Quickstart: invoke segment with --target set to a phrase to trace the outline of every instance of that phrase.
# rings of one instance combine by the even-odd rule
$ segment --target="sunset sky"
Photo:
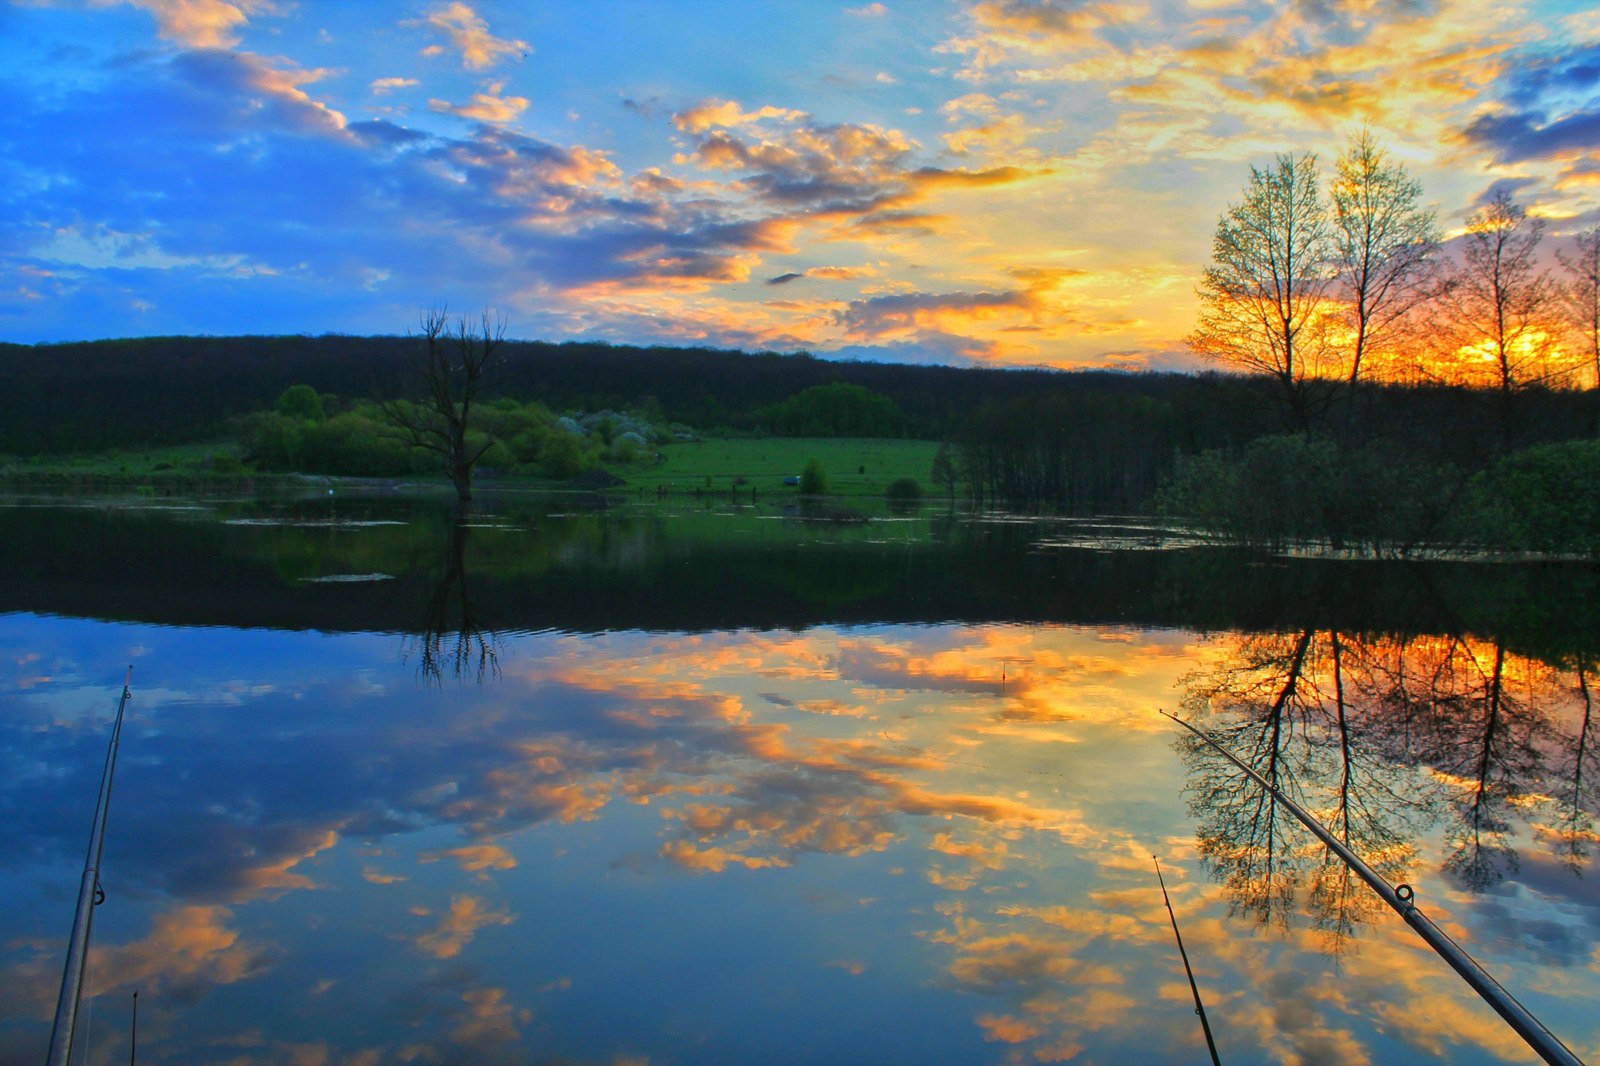
[[[1550,245],[1600,219],[1600,12],[1587,3],[1425,0],[982,2],[456,2],[283,0],[0,0],[0,340],[26,342],[169,334],[403,333],[429,305],[502,310],[516,338],[714,345],[914,362],[1143,367],[1193,366],[1184,346],[1215,221],[1256,166],[1282,151],[1318,153],[1326,169],[1362,122],[1419,178],[1449,232],[1500,186],[1549,222]]]

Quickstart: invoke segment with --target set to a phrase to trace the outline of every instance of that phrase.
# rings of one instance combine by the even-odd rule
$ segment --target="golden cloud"
[[[491,909],[482,899],[466,895],[452,896],[449,910],[435,929],[418,937],[415,942],[417,949],[438,959],[452,958],[458,955],[466,944],[470,943],[480,929],[490,926],[511,924],[515,919],[508,911]]]
[[[518,1008],[509,1002],[505,988],[485,987],[468,990],[461,995],[465,1006],[456,1016],[456,1026],[451,1033],[451,1039],[457,1044],[481,1051],[518,1040],[522,1036],[517,1026],[529,1024],[533,1019],[533,1013],[525,1008]]]
[[[119,988],[149,990],[196,989],[241,981],[264,969],[269,957],[267,950],[241,940],[240,935],[226,924],[233,914],[221,906],[179,906],[153,917],[151,931],[143,939],[129,944],[96,947],[96,991],[100,994]]]
[[[736,102],[711,98],[674,114],[672,120],[675,127],[684,133],[701,134],[716,128],[734,128],[753,125],[768,119],[776,119],[788,122],[801,121],[807,117],[803,112],[772,106],[764,106],[751,111],[744,111]]]
[[[488,23],[466,3],[455,0],[432,9],[422,20],[407,20],[403,25],[429,27],[446,38],[450,46],[461,54],[463,68],[471,70],[482,70],[494,65],[507,56],[529,53],[533,48],[523,40],[497,38],[489,32]],[[433,45],[422,50],[424,56],[439,56],[446,51],[445,46]]]
[[[436,112],[451,114],[490,124],[504,124],[512,122],[531,104],[527,98],[518,96],[499,96],[504,86],[497,84],[489,86],[484,92],[474,94],[466,104],[455,104],[439,99],[430,99],[429,107]]]
[[[156,17],[159,36],[191,48],[202,49],[232,48],[240,41],[236,31],[246,25],[251,15],[273,11],[272,0],[151,0],[124,0],[129,4],[147,11]],[[102,4],[116,0],[100,0]]]

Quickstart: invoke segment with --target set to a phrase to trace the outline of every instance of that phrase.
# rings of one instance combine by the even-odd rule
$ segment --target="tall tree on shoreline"
[[[1330,195],[1339,274],[1335,292],[1344,305],[1344,313],[1350,334],[1347,381],[1356,385],[1370,356],[1395,348],[1406,336],[1413,312],[1437,293],[1438,272],[1435,258],[1440,239],[1433,212],[1421,207],[1422,186],[1376,142],[1369,128],[1356,134],[1338,161]]]
[[[1600,225],[1593,225],[1577,236],[1572,257],[1558,252],[1558,258],[1569,277],[1564,290],[1570,324],[1581,337],[1585,359],[1593,366],[1595,373],[1595,388],[1600,391]]]
[[[1204,272],[1198,292],[1202,305],[1199,324],[1187,342],[1196,352],[1229,366],[1268,376],[1279,384],[1292,430],[1308,430],[1316,398],[1315,387],[1330,354],[1326,317],[1335,247],[1321,199],[1315,155],[1280,155],[1271,169],[1253,168],[1241,202],[1231,205],[1218,222],[1213,241],[1212,263]]]
[[[457,492],[458,505],[464,511],[471,507],[473,470],[493,441],[469,441],[474,404],[500,365],[506,326],[505,318],[485,310],[474,328],[463,315],[451,325],[446,307],[442,306],[425,311],[419,322],[416,368],[420,398],[389,401],[383,404],[384,415],[409,443],[432,451],[441,458],[446,473]]]
[[[1501,426],[1503,442],[1509,444],[1514,437],[1513,406],[1516,393],[1530,386],[1557,382],[1563,369],[1558,311],[1559,287],[1535,254],[1545,229],[1543,220],[1529,217],[1525,208],[1513,201],[1503,188],[1468,223],[1461,260],[1448,286],[1447,307],[1453,326],[1448,342],[1455,348],[1450,354],[1469,373],[1486,371],[1501,398]]]

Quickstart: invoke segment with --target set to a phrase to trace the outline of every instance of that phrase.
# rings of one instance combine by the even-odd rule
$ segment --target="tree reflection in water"
[[[478,684],[499,678],[499,635],[480,615],[473,604],[465,559],[470,527],[463,517],[450,523],[443,565],[431,581],[431,587],[417,632],[403,639],[403,655],[408,659],[415,654],[419,677],[429,684],[442,685],[447,673],[453,679],[473,678]]]
[[[1335,836],[1391,881],[1403,881],[1418,861],[1420,837],[1442,830],[1445,873],[1474,893],[1490,888],[1518,869],[1515,835],[1524,826],[1552,845],[1553,856],[1581,876],[1594,834],[1596,751],[1588,662],[1555,666],[1509,651],[1503,641],[1454,636],[1390,637],[1308,629],[1297,632],[1231,637],[1219,664],[1185,678],[1184,710],[1260,775],[1321,820]],[[1241,771],[1194,737],[1177,740],[1191,778],[1187,789],[1203,862],[1225,888],[1233,911],[1282,928],[1302,904],[1334,952],[1343,951],[1382,903],[1325,847],[1320,846]]]
[[[1593,666],[1580,661],[1573,670],[1581,712],[1575,731],[1575,742],[1567,750],[1568,762],[1561,775],[1565,784],[1557,795],[1560,806],[1552,833],[1558,843],[1558,857],[1573,873],[1578,873],[1590,858],[1592,845],[1597,836],[1593,811],[1600,806],[1600,794],[1593,776],[1600,768],[1600,750],[1596,749],[1591,733],[1594,728],[1593,697],[1588,676]]]

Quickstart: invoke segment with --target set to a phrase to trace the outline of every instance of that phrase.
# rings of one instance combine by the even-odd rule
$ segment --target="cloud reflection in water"
[[[1173,902],[1220,1023],[1245,1061],[1369,1061],[1418,1051],[1470,1061],[1517,1054],[1492,1017],[1403,934],[1376,922],[1335,969],[1314,922],[1286,920],[1278,937],[1254,937],[1229,913],[1232,888],[1203,878],[1182,791],[1190,778],[1155,707],[1172,704],[1191,671],[1249,672],[1250,649],[1177,631],[955,625],[583,636],[551,633],[500,637],[498,679],[481,686],[420,684],[391,638],[115,625],[16,615],[0,618],[4,657],[0,842],[9,912],[0,922],[5,984],[0,1061],[32,1061],[50,1006],[36,988],[50,985],[85,813],[98,771],[104,688],[88,682],[107,649],[142,647],[106,864],[114,902],[98,916],[96,981],[109,1018],[119,997],[141,990],[141,1041],[185,1061],[694,1061],[1192,1060],[1196,1038],[1148,855],[1172,861]],[[1579,1004],[1594,986],[1576,975],[1541,992]],[[1592,894],[1561,914],[1588,913],[1572,951],[1595,944]],[[1470,919],[1472,899],[1453,891],[1434,905]],[[1422,834],[1418,849],[1454,846]]]

